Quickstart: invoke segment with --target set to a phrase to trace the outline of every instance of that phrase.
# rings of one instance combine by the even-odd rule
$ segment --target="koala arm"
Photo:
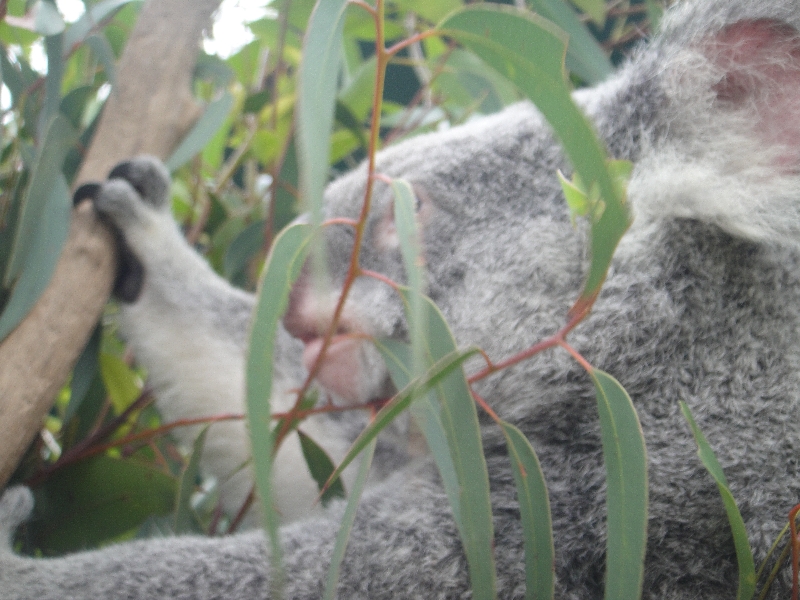
[[[216,273],[187,242],[171,215],[169,197],[170,175],[156,158],[141,156],[114,167],[107,180],[92,191],[96,208],[115,226],[129,263],[121,268],[115,287],[120,298],[119,330],[147,371],[160,413],[168,422],[227,414],[245,414],[245,361],[254,296],[234,287]],[[222,504],[228,514],[236,514],[253,486],[250,470],[241,468],[250,458],[249,441],[244,420],[216,423],[208,432],[201,462],[204,472],[219,479]],[[274,469],[277,508],[288,521],[307,514],[315,504],[318,488],[307,471],[297,437],[292,435],[281,447]],[[301,344],[279,327],[271,409],[275,412],[287,411],[296,398],[289,390],[300,387],[305,375],[300,362]],[[305,422],[302,429],[338,460],[348,447],[332,425],[313,419]],[[200,431],[196,426],[175,429],[175,436],[188,447]],[[251,511],[243,525],[256,525],[255,511]]]

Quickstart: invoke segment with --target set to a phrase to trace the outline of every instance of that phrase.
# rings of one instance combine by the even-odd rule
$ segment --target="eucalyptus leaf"
[[[47,521],[34,519],[28,529],[40,549],[47,554],[57,554],[84,549],[112,539],[136,527],[152,514],[166,515],[173,510],[176,487],[175,478],[133,460],[122,460],[99,456],[61,469],[46,482],[44,486],[35,490],[36,507],[47,508]]]
[[[460,503],[460,486],[450,452],[446,435],[441,419],[437,396],[435,392],[431,391],[410,404],[411,414],[424,436],[429,450],[435,461],[451,506],[452,512],[458,528],[461,532],[462,526]],[[414,359],[410,345],[395,339],[376,340],[375,345],[380,352],[388,368],[392,381],[397,389],[406,388],[413,380]]]
[[[102,327],[96,326],[90,338],[78,359],[73,371],[70,383],[70,400],[64,413],[63,422],[68,423],[77,413],[91,386],[92,382],[98,373],[99,365],[99,352],[102,333]]]
[[[200,475],[200,463],[208,431],[210,426],[206,425],[201,430],[194,441],[191,455],[188,462],[182,472],[179,480],[174,519],[174,530],[175,534],[198,532],[198,528],[191,502],[191,498]]]
[[[27,224],[33,227],[28,239],[17,237],[14,254],[10,260],[9,269],[16,267],[17,278],[13,283],[11,294],[0,315],[0,340],[6,337],[22,320],[29,312],[46,288],[50,281],[69,231],[70,207],[70,192],[63,177],[59,172],[52,181],[52,187],[44,197],[44,205],[38,208],[37,221],[33,222],[32,212],[26,213]],[[19,223],[18,232],[23,229],[23,224]],[[28,205],[30,209],[35,211],[37,207]],[[15,256],[19,262],[14,262]],[[40,170],[39,175],[44,176]]]
[[[592,224],[591,251],[591,265],[579,302],[588,303],[594,298],[603,282],[618,242],[630,224],[630,216],[625,197],[620,195],[606,164],[606,153],[586,118],[573,102],[564,72],[563,59],[566,53],[567,39],[554,25],[538,16],[500,6],[486,4],[466,7],[452,15],[438,26],[441,33],[455,38],[515,84],[534,102],[556,132],[577,172],[589,187],[596,184],[605,206],[602,217]]]
[[[85,41],[98,26],[100,22],[112,15],[115,11],[132,2],[140,2],[143,0],[102,0],[92,5],[74,24],[69,25],[64,33],[63,40],[63,52],[66,57],[75,47]]]
[[[340,478],[335,479],[329,486],[324,486],[335,469],[335,465],[323,448],[318,445],[315,441],[301,430],[297,429],[301,447],[305,460],[313,479],[316,481],[322,493],[320,499],[324,506],[331,500],[335,498],[345,498],[346,494],[344,486]]]
[[[324,600],[332,600],[336,598],[336,587],[338,582],[340,569],[345,553],[350,534],[354,522],[359,500],[366,485],[376,446],[377,440],[373,439],[365,448],[359,470],[353,485],[336,539],[330,566],[326,580],[324,595]]]
[[[516,485],[520,511],[520,518],[523,526],[526,570],[526,600],[553,600],[555,579],[554,577],[555,563],[551,514],[548,493],[544,476],[538,458],[528,440],[520,430],[510,423],[501,421],[500,425],[506,439]]]
[[[754,561],[743,519],[730,490],[724,473],[710,445],[694,419],[688,406],[685,402],[681,400],[680,405],[683,413],[690,426],[698,447],[698,455],[706,469],[716,482],[725,507],[734,541],[739,571],[739,581],[736,600],[750,600],[755,593],[756,577]]]
[[[300,180],[301,194],[306,208],[312,211],[312,222],[317,223],[321,221],[323,191],[328,175],[329,153],[329,136],[333,126],[337,81],[341,67],[342,53],[342,38],[347,0],[329,0],[317,3],[308,23],[299,78],[300,92],[297,113],[297,132],[296,137],[300,167]]]
[[[226,91],[217,99],[207,105],[203,114],[172,154],[164,163],[170,171],[175,171],[197,154],[201,152],[206,145],[210,141],[225,122],[233,106],[234,100],[233,95]]]
[[[103,66],[107,80],[112,87],[116,86],[116,60],[111,46],[105,36],[99,35],[93,35],[86,38],[86,43]]]
[[[38,237],[34,233],[46,210],[51,210],[50,201],[55,206],[70,206],[69,192],[64,203],[63,197],[53,191],[59,188],[60,170],[69,149],[75,141],[77,134],[64,116],[56,115],[49,127],[34,164],[29,184],[22,202],[9,263],[5,277],[4,286],[8,287],[19,274],[24,264],[28,262],[29,254],[37,244],[44,244],[48,241]],[[63,185],[59,190],[63,192]]]
[[[272,392],[274,347],[279,319],[286,307],[291,286],[298,276],[307,254],[312,228],[303,224],[296,224],[288,227],[277,237],[268,257],[258,293],[251,332],[246,367],[246,384],[247,420],[251,438],[255,479],[263,510],[265,526],[270,538],[271,562],[275,574],[274,584],[277,594],[282,586],[281,548],[278,537],[278,517],[272,506],[272,488],[271,473],[274,442],[271,421],[270,397]]]
[[[569,41],[566,57],[566,65],[570,71],[574,73],[588,84],[596,84],[607,78],[612,73],[613,68],[603,49],[579,19],[574,11],[566,4],[565,0],[529,0],[530,6],[538,13],[551,21],[566,32],[569,37]],[[601,0],[578,0],[592,11],[587,11],[597,23],[602,23],[605,18],[605,3]]]
[[[34,6],[32,10],[33,24],[33,30],[45,36],[54,36],[59,34],[64,31],[65,23],[56,6],[52,3],[40,0]]]
[[[595,385],[600,423],[607,484],[607,536],[605,600],[637,600],[641,597],[647,536],[648,489],[646,449],[640,423],[634,407],[627,393],[617,380],[601,370],[592,369],[590,373]]]

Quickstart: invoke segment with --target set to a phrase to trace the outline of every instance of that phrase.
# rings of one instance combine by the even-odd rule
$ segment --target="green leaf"
[[[32,521],[34,539],[46,554],[57,554],[84,549],[88,546],[95,546],[131,530],[153,514],[168,514],[173,510],[176,487],[175,479],[134,460],[121,460],[100,456],[62,469],[52,476],[43,487],[35,490],[36,506],[48,516],[46,522],[38,519]]]
[[[70,400],[63,417],[63,423],[67,423],[76,415],[94,380],[98,373],[99,363],[99,352],[102,333],[102,327],[98,325],[94,330],[86,346],[82,352],[73,370],[70,386]]]
[[[462,369],[455,369],[467,357],[473,355],[478,349],[457,350],[454,339],[440,311],[427,297],[421,296],[424,302],[422,343],[427,364],[432,364],[425,375],[408,383],[378,415],[372,425],[379,426],[392,410],[391,418],[416,398],[421,398],[414,412],[439,467],[468,559],[474,598],[493,598],[495,594],[495,577],[493,549],[493,532],[487,468],[484,457],[476,408]],[[415,370],[413,355],[397,343],[382,341],[376,345],[387,360],[387,366],[397,383],[407,380]],[[409,314],[413,295],[407,287],[400,290]],[[354,444],[355,448],[368,431],[372,434],[369,426]]]
[[[366,119],[372,108],[372,98],[375,82],[376,58],[372,56],[358,66],[340,92],[338,97],[339,101],[347,107],[357,120],[362,121]]]
[[[551,21],[566,32],[569,37],[569,44],[566,57],[566,66],[588,84],[596,84],[607,78],[612,73],[613,68],[603,49],[570,7],[562,0],[530,0],[529,4],[538,13]],[[603,0],[577,0],[583,4],[595,6],[590,15],[596,22],[601,23],[605,20],[605,8]]]
[[[516,87],[503,76],[488,66],[477,56],[473,53],[456,47],[450,52],[442,72],[431,82],[432,90],[443,93],[448,100],[447,104],[462,110],[480,100],[478,111],[485,114],[500,111],[503,107],[521,99]]]
[[[223,272],[228,279],[232,278],[237,274],[245,270],[250,259],[262,248],[265,239],[264,235],[265,223],[263,219],[252,223],[247,226],[228,244],[223,261]]]
[[[554,554],[552,525],[548,493],[543,473],[538,459],[528,440],[518,428],[506,422],[499,423],[506,439],[517,489],[521,520],[523,525],[526,569],[526,600],[552,600],[554,593]]]
[[[457,369],[437,383],[436,389],[441,409],[441,417],[460,487],[460,508],[462,523],[461,536],[470,570],[473,598],[494,598],[496,594],[496,579],[493,549],[493,525],[489,492],[488,473],[482,445],[480,428],[474,401],[462,369]],[[429,298],[423,296],[425,304],[425,345],[431,361],[437,361],[458,351],[452,334],[441,312]],[[413,306],[413,298],[407,288],[401,288],[400,292],[406,304],[407,314]]]
[[[105,352],[101,352],[99,358],[100,372],[111,402],[118,415],[126,409],[138,398],[142,390],[140,378],[119,356]]]
[[[300,96],[297,117],[297,142],[300,167],[300,186],[305,208],[311,210],[313,224],[321,221],[323,189],[327,180],[329,160],[329,138],[333,125],[337,81],[341,67],[343,26],[347,0],[328,0],[316,4],[307,28],[299,77]]]
[[[618,381],[603,371],[592,369],[590,374],[595,384],[600,422],[607,481],[607,542],[605,600],[635,600],[641,597],[647,531],[647,517],[648,495],[646,449],[640,424],[634,407],[627,393]]]
[[[98,26],[98,24],[113,14],[115,11],[132,2],[140,2],[143,0],[102,0],[95,4],[78,19],[73,24],[69,25],[64,33],[63,40],[63,53],[66,56],[77,46],[85,41]]]
[[[10,263],[9,268],[13,266],[22,270],[14,284],[11,295],[0,316],[0,340],[6,337],[27,315],[46,288],[49,283],[69,231],[70,207],[70,192],[62,175],[58,173],[44,199],[44,206],[39,207],[38,221],[33,224],[33,230],[28,239],[18,237],[15,249],[17,257],[24,256],[24,262]],[[32,212],[28,212],[25,217],[30,219]],[[17,231],[23,229],[20,224]],[[33,181],[28,191],[34,186]],[[28,207],[35,211],[35,206]]]
[[[297,429],[302,451],[312,477],[317,483],[322,493],[320,500],[325,505],[331,500],[335,498],[345,498],[346,494],[344,486],[340,478],[333,481],[326,488],[325,485],[335,468],[334,464],[323,448],[322,448],[311,438],[301,430]]]
[[[470,357],[480,352],[477,348],[473,347],[465,350],[457,350],[441,358],[428,369],[424,375],[403,388],[380,410],[372,421],[358,436],[329,479],[331,481],[339,477],[344,470],[356,457],[377,435],[415,400],[424,396],[461,365]]]
[[[176,501],[174,524],[174,530],[175,534],[197,532],[198,528],[191,502],[191,498],[200,474],[200,462],[208,430],[210,426],[206,425],[200,432],[194,441],[191,456],[181,474],[178,486],[178,495]]]
[[[67,153],[78,135],[63,116],[57,115],[50,124],[33,167],[29,185],[22,202],[9,264],[3,284],[7,288],[17,278],[35,247],[50,242],[35,235],[36,230],[47,212],[70,204],[68,191],[65,205],[63,196],[53,191],[63,192],[63,187],[59,181],[61,168]]]
[[[694,419],[687,404],[681,400],[680,405],[683,413],[691,428],[698,447],[698,454],[703,464],[714,479],[718,486],[729,521],[736,551],[739,571],[739,582],[737,594],[737,600],[750,600],[755,592],[756,578],[754,561],[743,519],[730,490],[724,473],[710,445]]]
[[[107,80],[112,86],[116,86],[116,59],[111,46],[106,37],[101,35],[93,35],[87,38],[86,43],[103,66]]]
[[[286,307],[291,286],[298,276],[307,254],[312,231],[309,225],[295,224],[284,229],[276,239],[268,257],[260,286],[253,318],[246,368],[247,420],[251,437],[255,478],[264,514],[264,523],[270,538],[271,558],[272,567],[277,570],[274,581],[278,590],[282,585],[281,557],[282,551],[277,534],[278,516],[273,508],[272,495],[271,468],[274,440],[271,425],[270,397],[272,392],[274,347],[278,321]]]
[[[203,114],[165,163],[169,171],[175,171],[197,154],[201,152],[206,145],[214,136],[226,120],[233,106],[234,98],[229,92],[225,92],[216,100],[208,104]]]
[[[454,10],[460,7],[462,3],[458,0],[401,0],[398,5],[416,13],[420,16],[429,21],[434,22],[438,21]]]
[[[558,135],[576,171],[589,188],[596,184],[605,206],[602,217],[592,224],[591,267],[579,302],[587,302],[595,296],[603,282],[615,248],[631,222],[624,195],[620,196],[606,165],[606,155],[591,126],[572,100],[564,72],[563,60],[566,50],[566,38],[562,32],[540,17],[504,7],[492,5],[476,5],[465,8],[447,18],[439,27],[441,33],[456,38],[485,62],[513,82],[535,103]]]
[[[332,600],[336,598],[336,590],[340,569],[354,521],[359,500],[367,481],[377,441],[373,439],[366,447],[350,496],[348,500],[339,530],[337,535],[326,582],[324,596],[324,600]]]
[[[64,31],[65,25],[64,21],[55,5],[44,1],[38,1],[35,5],[32,11],[33,15],[33,30],[45,36],[54,36]]]
[[[59,107],[60,112],[68,119],[73,128],[80,129],[82,125],[81,120],[87,103],[94,98],[96,92],[92,86],[81,86],[70,91],[62,100]]]
[[[604,24],[606,16],[606,6],[604,0],[572,0],[572,3],[587,15],[597,24],[601,26]]]
[[[38,131],[40,135],[44,135],[53,117],[57,114],[61,101],[61,89],[65,71],[65,62],[61,50],[61,35],[45,37],[45,47],[47,55],[48,70],[45,79],[45,91],[44,104],[38,116]]]
[[[445,488],[458,529],[462,529],[460,502],[460,486],[448,445],[447,439],[441,419],[437,395],[433,390],[420,397],[410,405],[411,414],[425,437],[428,448],[435,461]],[[395,387],[399,389],[406,388],[414,379],[412,372],[414,363],[410,344],[385,338],[374,342],[384,359]]]
[[[400,179],[394,179],[391,183],[394,201],[394,223],[397,231],[408,287],[407,299],[408,303],[408,320],[413,356],[412,373],[414,377],[421,374],[431,361],[425,360],[425,349],[423,339],[426,333],[426,322],[423,289],[425,282],[424,260],[422,256],[422,243],[416,220],[416,198],[410,182]],[[433,360],[440,357],[434,355]]]

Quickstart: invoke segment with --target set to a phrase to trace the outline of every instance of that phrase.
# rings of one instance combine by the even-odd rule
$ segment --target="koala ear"
[[[770,19],[757,19],[737,22],[723,29],[702,45],[702,50],[712,64],[721,70],[722,78],[712,87],[721,108],[744,110],[758,137],[770,147],[782,146],[778,154],[779,163],[795,171],[800,168],[800,78],[800,37],[797,30],[783,22]]]
[[[629,187],[629,195],[640,225],[662,218],[688,218],[715,225],[736,237],[772,243],[800,245],[800,203],[796,192],[800,187],[800,33],[791,25],[776,19],[750,18],[738,20],[711,33],[690,31],[699,26],[689,21],[671,23],[678,51],[669,48],[657,57],[671,56],[662,72],[663,88],[670,102],[664,118],[664,137],[639,160]],[[680,37],[689,28],[690,42]]]
[[[400,243],[395,222],[394,205],[394,200],[387,205],[387,206],[373,234],[373,242],[376,247],[380,249],[387,250],[398,248]],[[432,203],[428,194],[420,184],[412,183],[412,188],[414,193],[415,203],[414,209],[416,214],[418,225],[423,228],[430,218],[430,214],[432,210]]]
[[[98,195],[101,185],[95,182],[91,182],[82,185],[78,187],[73,195],[73,206],[76,206],[85,200],[89,200],[94,201]]]

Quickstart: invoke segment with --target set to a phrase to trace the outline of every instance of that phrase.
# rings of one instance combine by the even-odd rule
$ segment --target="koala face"
[[[444,312],[459,341],[478,344],[497,357],[555,331],[581,286],[584,261],[585,232],[571,225],[555,173],[568,168],[558,146],[536,110],[523,103],[465,128],[415,138],[413,152],[402,146],[383,152],[376,170],[386,177],[407,179],[415,190],[417,218],[423,242],[429,294]],[[336,336],[318,376],[323,385],[352,401],[365,401],[385,394],[387,374],[368,337],[407,338],[407,325],[399,296],[385,283],[369,277],[359,277],[351,289]],[[344,224],[326,228],[327,281],[313,281],[313,268],[306,268],[293,290],[285,322],[287,330],[306,342],[307,368],[317,356],[321,336],[327,331],[353,251],[353,230]],[[377,181],[361,253],[360,266],[402,283],[406,282],[394,220],[392,191],[385,183]],[[362,168],[330,185],[325,198],[326,217],[356,218],[363,199],[365,172]],[[510,337],[498,336],[523,320],[526,325]]]

